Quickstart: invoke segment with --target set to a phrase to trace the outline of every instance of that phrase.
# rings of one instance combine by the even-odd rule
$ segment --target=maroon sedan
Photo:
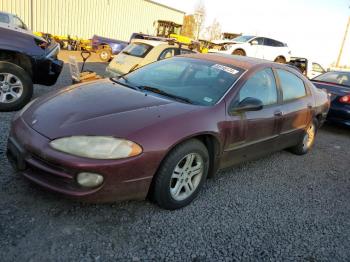
[[[288,148],[296,154],[306,154],[313,145],[317,129],[325,119],[329,108],[327,93],[314,87],[312,83],[294,69],[280,64],[244,57],[209,54],[210,55],[194,54],[164,60],[146,66],[118,79],[108,79],[66,88],[39,98],[19,112],[13,121],[8,143],[8,157],[16,169],[36,184],[71,197],[89,201],[110,201],[130,199],[144,199],[149,196],[165,209],[175,209],[187,205],[194,199],[208,176],[213,176],[219,169],[272,152]]]

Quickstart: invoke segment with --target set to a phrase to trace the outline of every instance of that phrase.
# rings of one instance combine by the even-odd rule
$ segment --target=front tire
[[[0,111],[12,111],[21,109],[25,105],[29,102],[32,96],[33,92],[33,85],[32,80],[29,74],[22,68],[15,64],[8,62],[0,62]]]
[[[235,50],[232,54],[234,55],[243,56],[245,56],[246,55],[244,51],[240,49]]]
[[[198,140],[192,139],[175,147],[168,155],[163,162],[156,175],[154,185],[153,198],[159,206],[165,209],[172,210],[184,207],[193,201],[198,194],[207,177],[209,164],[209,156],[207,148]]]
[[[283,57],[280,56],[276,58],[274,62],[284,64],[286,64],[286,59]]]
[[[317,133],[318,126],[318,122],[315,118],[308,126],[304,132],[304,133],[298,144],[290,149],[291,152],[297,155],[303,155],[309,152],[312,148],[314,144],[316,135]]]

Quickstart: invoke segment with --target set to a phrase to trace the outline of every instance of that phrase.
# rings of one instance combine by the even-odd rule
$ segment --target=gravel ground
[[[254,162],[250,162],[222,172],[213,179],[208,180],[198,198],[188,207],[175,211],[162,210],[148,201],[96,205],[77,203],[44,191],[28,182],[13,171],[5,157],[6,140],[13,113],[0,113],[0,253],[1,261],[128,261],[243,261],[350,261],[350,130],[341,127],[326,125],[319,132],[314,150],[306,156],[296,156],[286,152],[276,153]],[[57,84],[53,87],[36,86],[35,97],[55,88],[59,88],[71,84],[66,66]],[[86,66],[102,73],[106,64],[100,63],[94,60]]]

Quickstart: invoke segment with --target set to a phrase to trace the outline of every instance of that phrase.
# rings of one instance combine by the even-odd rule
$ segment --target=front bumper
[[[60,50],[59,46],[57,43],[56,46],[49,50],[47,54],[45,54],[45,56],[35,59],[33,65],[34,63],[35,67],[33,70],[33,83],[38,84],[47,85],[45,86],[50,86],[55,84],[62,70],[64,65],[63,61],[57,59],[57,56]]]
[[[26,178],[39,185],[49,190],[57,192],[69,197],[90,202],[108,202],[124,200],[141,199],[145,199],[147,195],[154,174],[157,168],[156,161],[152,161],[152,156],[145,154],[133,158],[121,160],[91,160],[68,155],[54,150],[49,147],[49,139],[41,135],[27,125],[21,117],[14,121],[8,142],[7,153],[8,158],[13,167]],[[103,184],[96,188],[85,188],[80,186],[76,181],[76,175],[81,172],[91,172],[100,174],[104,176],[104,180]]]

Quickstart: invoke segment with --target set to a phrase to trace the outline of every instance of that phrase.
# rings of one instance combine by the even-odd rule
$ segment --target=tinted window
[[[159,61],[160,60],[172,57],[176,55],[176,49],[174,48],[169,48],[164,50],[163,50],[159,57]]]
[[[314,80],[319,81],[327,82],[332,83],[339,84],[347,86],[350,86],[350,72],[328,72],[324,74],[316,77],[315,76]]]
[[[153,47],[147,44],[141,43],[132,43],[128,45],[122,52],[125,54],[138,57],[145,57],[147,54]]]
[[[264,45],[264,38],[259,37],[254,39],[250,42],[255,41],[259,42],[258,43],[258,45]]]
[[[276,69],[277,73],[280,80],[280,82],[283,94],[283,101],[285,101],[292,100],[297,98],[304,97],[306,94],[305,86],[303,81],[298,77],[292,73],[285,71],[286,70]]]
[[[190,54],[195,53],[193,51],[185,49],[180,49],[180,53],[181,55],[186,54]]]
[[[248,79],[241,89],[239,95],[239,103],[243,100],[248,97],[256,98],[262,101],[264,105],[269,105],[277,103],[277,90],[275,80],[273,73],[271,69],[266,69],[261,71],[260,71]]]
[[[145,66],[127,75],[127,83],[134,86],[144,86],[153,87],[172,95],[180,96],[189,100],[196,104],[211,106],[220,100],[241,74],[243,70],[233,66],[217,64],[213,62],[198,59],[179,57],[174,57],[169,59],[165,59]],[[123,78],[119,81],[125,81]]]
[[[268,46],[279,47],[283,47],[284,45],[283,43],[272,39],[266,38],[265,37],[265,41],[264,44]]]
[[[6,14],[0,13],[0,22],[3,23],[7,23],[7,25],[10,21],[9,20],[9,16]]]

